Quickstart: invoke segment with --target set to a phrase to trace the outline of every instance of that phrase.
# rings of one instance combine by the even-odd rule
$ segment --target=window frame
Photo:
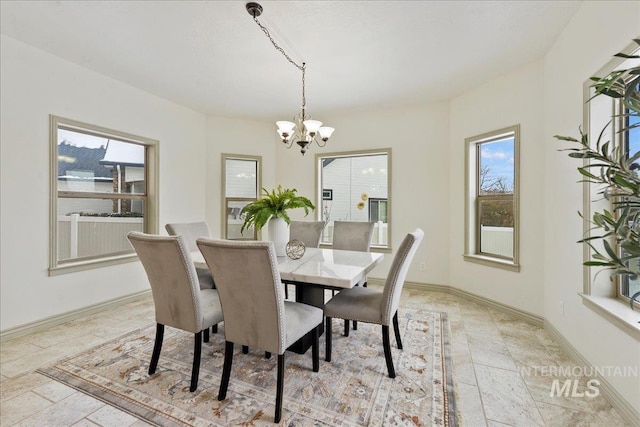
[[[76,260],[62,261],[58,260],[58,200],[61,196],[65,198],[92,199],[114,199],[144,200],[143,221],[143,230],[148,233],[158,233],[159,205],[159,141],[144,137],[51,114],[49,118],[50,158],[50,208],[49,216],[50,222],[49,231],[49,264],[48,275],[52,276],[114,265],[139,260],[134,250],[80,258]],[[58,191],[58,129],[63,129],[95,136],[112,139],[145,147],[145,180],[146,194],[141,194],[90,192]]]
[[[629,127],[629,117],[624,115],[629,112],[620,99],[612,99],[613,110],[612,123],[612,132],[614,145],[621,148],[624,152],[628,160],[629,157],[629,130],[625,128]],[[615,275],[614,278],[616,286],[616,298],[629,304],[632,296],[629,290],[629,280],[628,276]],[[640,308],[640,302],[634,300],[633,304],[635,308]],[[623,249],[616,245],[616,249],[620,255]],[[623,289],[625,286],[629,295],[625,295]]]
[[[609,274],[599,274],[601,268],[582,264],[582,293],[579,293],[584,305],[610,323],[635,338],[640,337],[640,329],[635,318],[629,315],[629,298],[620,295],[620,285],[616,282],[612,288]],[[591,114],[600,108],[591,101],[594,94],[592,79],[586,79],[583,84],[583,92],[582,127],[586,132],[599,134],[602,129],[601,125],[609,121],[615,112],[615,104],[611,103],[604,107],[611,112],[609,116],[602,118],[597,113]],[[592,225],[590,221],[594,211],[592,207],[594,196],[597,192],[589,182],[582,180],[582,220],[583,230],[582,238],[588,238],[592,236]],[[618,67],[624,67],[625,58],[614,56],[591,76],[604,77]],[[630,55],[637,55],[639,49],[637,43],[631,41],[621,52]],[[583,263],[592,260],[591,249],[588,244],[582,243],[582,255]],[[609,126],[610,141],[615,141],[614,126]],[[589,159],[583,159],[582,166],[585,167],[589,165]],[[640,310],[640,304],[634,301],[634,307]]]
[[[593,82],[589,79],[583,83],[583,97],[585,101],[583,109],[583,127],[588,133],[601,132],[599,126],[603,123],[612,122],[604,134],[616,147],[620,147],[626,152],[628,148],[627,132],[619,132],[626,126],[627,118],[623,116],[625,109],[621,100],[611,99],[602,96],[594,98],[595,91],[592,86]],[[609,279],[611,274],[597,274],[603,269],[583,265],[583,292],[584,296],[603,297],[611,297],[622,302],[628,307],[630,302],[630,296],[623,295],[622,288],[625,284],[620,276],[613,276],[614,291],[610,291]],[[596,206],[603,203],[602,197],[597,197],[598,187],[584,180],[583,185],[583,229],[585,238],[592,236],[590,220],[594,211],[604,206]],[[624,64],[628,59],[615,57],[593,75],[603,76],[615,69],[620,67],[625,68]],[[587,244],[583,244],[583,262],[592,260],[592,250]],[[632,43],[622,50],[630,55],[637,55],[640,50],[636,44]],[[640,309],[640,303],[634,300],[633,304],[636,309]],[[586,166],[590,164],[589,159],[584,159],[582,165]],[[595,104],[596,100],[604,100],[605,105]],[[609,209],[611,205],[607,205],[603,208]],[[621,250],[616,244],[616,250]]]
[[[465,247],[463,255],[463,260],[517,272],[520,272],[520,250],[519,246],[520,224],[520,209],[519,205],[520,187],[520,124],[511,126],[470,137],[465,139]],[[480,148],[482,144],[501,140],[512,133],[514,141],[514,172],[513,195],[480,195]],[[496,254],[482,252],[480,248],[481,241],[480,236],[481,229],[480,224],[480,202],[486,200],[513,200],[514,219],[513,242],[513,258],[506,257]]]
[[[380,148],[378,149],[373,149],[357,150],[340,152],[318,153],[315,156],[315,200],[318,207],[316,210],[316,220],[324,220],[323,215],[323,191],[328,189],[323,187],[322,175],[322,160],[326,158],[339,158],[362,157],[378,155],[387,155],[387,245],[371,245],[370,251],[375,252],[384,252],[388,253],[392,252],[393,247],[392,232],[392,148]],[[332,247],[332,243],[321,242],[320,247]]]
[[[228,234],[227,219],[227,206],[229,202],[246,201],[256,200],[260,197],[260,193],[262,188],[262,156],[222,153],[221,158],[221,236],[226,239]],[[227,169],[226,164],[228,160],[255,161],[256,163],[256,198],[249,198],[227,197],[226,192],[226,187],[227,179],[226,175]],[[254,230],[253,236],[249,238],[235,239],[234,240],[261,240],[261,230]]]

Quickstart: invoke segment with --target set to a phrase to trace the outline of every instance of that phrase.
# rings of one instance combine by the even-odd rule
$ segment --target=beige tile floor
[[[451,346],[458,413],[461,426],[592,426],[617,427],[626,425],[617,412],[603,397],[550,397],[551,384],[556,377],[527,374],[523,367],[566,367],[575,365],[544,330],[494,310],[446,293],[404,289],[402,304],[422,307],[448,313],[451,327]],[[34,372],[37,368],[46,366],[58,359],[81,351],[153,322],[153,304],[150,298],[131,303],[36,333],[0,343],[0,426],[76,426],[146,426],[145,422]],[[586,390],[586,378],[574,378],[580,381],[580,390]]]

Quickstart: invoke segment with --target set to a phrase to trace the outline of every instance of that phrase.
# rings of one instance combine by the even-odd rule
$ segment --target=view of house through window
[[[319,188],[317,204],[320,218],[327,223],[323,233],[321,243],[330,244],[333,239],[333,221],[370,221],[375,223],[372,247],[379,247],[386,248],[390,246],[390,224],[389,220],[390,206],[390,149],[342,153],[316,154],[316,160]]]
[[[468,181],[467,232],[467,255],[474,255],[517,264],[517,178],[518,126],[509,128],[467,139],[467,173]]]
[[[66,264],[96,260],[134,253],[125,235],[130,231],[145,231],[149,230],[147,215],[148,209],[149,181],[146,165],[149,143],[140,138],[134,139],[127,135],[52,116],[52,138],[55,142],[55,159],[52,163],[52,177],[55,196],[52,200],[52,206],[53,252],[51,267],[55,269]]]

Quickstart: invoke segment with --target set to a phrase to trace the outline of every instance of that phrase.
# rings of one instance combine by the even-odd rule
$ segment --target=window
[[[627,159],[634,157],[640,152],[640,127],[634,127],[640,122],[640,118],[636,115],[630,115],[629,109],[623,109],[620,101],[618,107],[623,114],[621,118],[622,123],[618,122],[621,126],[623,131],[619,133]],[[618,289],[619,296],[623,298],[629,298],[640,291],[640,277],[631,278],[627,275],[617,276],[619,284]],[[628,254],[624,250],[620,249],[623,256]],[[637,168],[635,173],[638,174]],[[634,262],[638,262],[637,258]]]
[[[391,183],[391,149],[380,149],[355,152],[316,154],[316,174],[318,178],[317,202],[319,219],[324,220],[327,224],[323,232],[321,244],[331,244],[333,237],[333,224],[334,220],[351,221],[375,221],[374,234],[372,240],[372,248],[385,249],[391,249],[391,232],[390,227],[391,197],[390,193]]]
[[[157,141],[55,116],[50,116],[51,152],[51,192],[50,275],[82,270],[137,259],[126,237],[129,231],[157,232],[157,145]]]
[[[640,150],[640,128],[634,126],[640,120],[636,114],[629,115],[630,111],[625,108],[621,100],[606,96],[593,97],[595,91],[591,86],[593,82],[589,80],[584,83],[585,115],[585,126],[590,136],[590,143],[595,144],[602,131],[602,141],[611,141],[628,158],[635,156]],[[640,279],[622,275],[601,274],[603,268],[591,266],[585,269],[583,288],[585,294],[597,297],[610,297],[614,296],[628,303],[630,297],[640,290]],[[599,231],[592,233],[592,227],[591,220],[594,212],[602,212],[606,210],[617,213],[610,201],[603,197],[600,186],[585,182],[582,213],[584,218],[584,238],[588,238],[597,235]],[[616,69],[626,69],[634,66],[634,61],[629,59],[621,61],[614,59],[595,74],[603,76]],[[593,250],[587,247],[584,252],[585,261],[593,259]],[[590,241],[598,251],[603,251],[604,247],[598,239]],[[629,55],[637,55],[637,44],[632,43],[632,50],[626,50]],[[617,247],[620,255],[627,255],[623,248]],[[615,289],[610,288],[612,283],[616,284]],[[640,303],[635,306],[640,308]]]
[[[598,141],[607,142],[610,149],[623,153],[630,158],[640,150],[640,128],[626,129],[639,118],[626,116],[623,104],[609,96],[596,96],[592,78],[583,83],[583,128],[589,136],[589,142],[594,149]],[[585,305],[618,327],[637,335],[637,322],[628,315],[630,296],[640,289],[640,281],[617,275],[613,276],[605,267],[591,265],[583,267],[583,292],[581,296]],[[602,253],[606,250],[602,239],[596,238],[602,234],[602,229],[593,226],[593,216],[595,212],[614,211],[610,201],[603,197],[601,185],[582,180],[582,205],[581,214],[583,225],[583,239],[589,239],[590,245],[583,244],[583,262],[593,261],[594,249]],[[592,75],[601,77],[637,67],[637,60],[625,57],[639,54],[638,44],[634,41],[623,49],[623,55],[617,55]],[[590,159],[584,159],[581,167],[588,168],[594,164]],[[623,71],[617,78],[633,78]],[[596,167],[591,170],[598,175],[600,169]],[[636,310],[640,307],[640,303],[635,303]],[[619,90],[620,86],[615,86],[614,90]],[[619,85],[624,80],[618,80]]]
[[[518,203],[518,181],[519,125],[514,126],[466,139],[466,203],[465,260],[519,271],[518,251],[519,220]]]
[[[380,221],[385,224],[388,223],[387,218],[387,199],[379,199],[369,198],[369,221],[376,222]]]
[[[234,240],[256,240],[258,236],[254,227],[247,228],[242,234],[240,231],[245,218],[239,213],[245,205],[257,199],[261,186],[261,157],[229,154],[222,154],[222,164],[223,212],[222,217],[223,235],[225,239]]]

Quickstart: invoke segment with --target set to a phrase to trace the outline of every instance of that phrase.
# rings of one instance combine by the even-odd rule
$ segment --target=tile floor
[[[570,367],[575,365],[544,330],[494,310],[447,293],[404,289],[402,304],[423,307],[448,313],[451,327],[451,346],[459,421],[461,426],[590,426],[617,427],[626,425],[617,412],[603,397],[550,397],[552,382],[558,378],[563,385],[565,378],[545,376],[522,368],[547,367]],[[153,301],[149,298],[80,319],[37,333],[0,343],[0,426],[53,426],[57,427],[72,426],[144,426],[148,424],[110,406],[36,373],[37,368],[47,366],[56,360],[83,350],[153,322]],[[586,391],[586,378],[567,378],[579,381],[579,391]]]

